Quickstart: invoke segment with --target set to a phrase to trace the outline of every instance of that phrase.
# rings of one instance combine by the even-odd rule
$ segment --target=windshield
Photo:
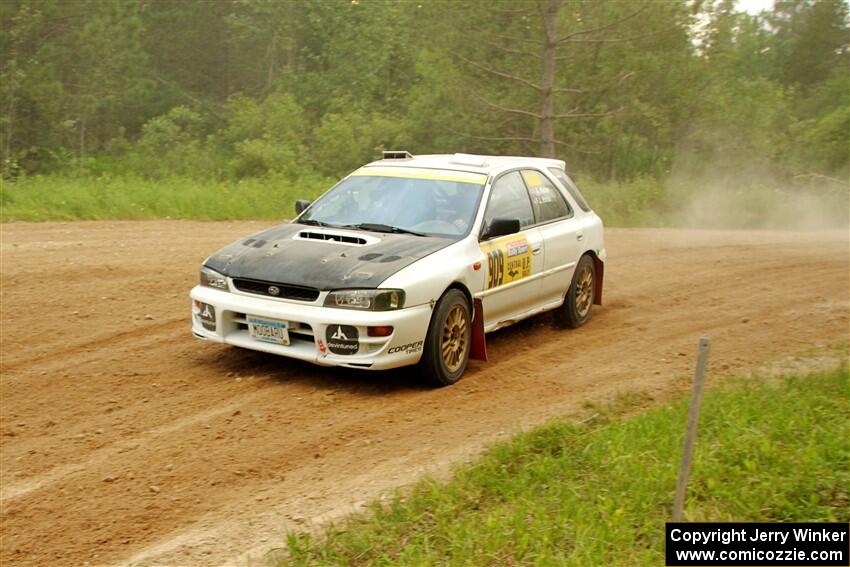
[[[309,207],[295,222],[390,232],[411,232],[429,236],[462,237],[468,233],[475,216],[486,179],[485,175],[436,170],[415,170],[411,168],[398,168],[389,172],[365,167],[345,179]]]

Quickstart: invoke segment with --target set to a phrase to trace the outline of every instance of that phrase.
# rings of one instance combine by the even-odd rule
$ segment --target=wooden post
[[[672,518],[673,522],[680,522],[682,518],[686,491],[690,471],[694,445],[696,438],[698,420],[710,345],[708,337],[702,337],[699,341],[699,348],[692,397],[690,405],[684,443],[682,458],[676,490]]]

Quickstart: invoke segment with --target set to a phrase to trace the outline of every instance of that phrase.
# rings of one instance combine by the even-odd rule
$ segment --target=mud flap
[[[480,299],[473,299],[474,315],[472,325],[472,334],[471,341],[470,358],[476,360],[487,361],[486,342],[485,338],[484,325],[483,305]]]
[[[593,303],[597,305],[602,305],[602,295],[604,271],[604,263],[592,253],[591,257],[593,261],[596,275],[596,283],[594,291],[594,296]]]

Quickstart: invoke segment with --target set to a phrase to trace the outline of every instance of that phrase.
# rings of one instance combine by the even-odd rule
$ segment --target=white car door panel
[[[546,301],[554,301],[559,297],[563,298],[570,284],[575,268],[584,248],[583,219],[574,217],[551,223],[540,227],[546,251],[544,266],[544,275],[541,285],[541,294]]]
[[[543,240],[539,230],[529,227],[534,224],[534,215],[528,192],[519,171],[510,171],[495,179],[485,211],[483,228],[485,233],[491,221],[498,218],[519,220],[521,229],[518,233],[483,241],[479,244],[484,255],[483,262],[485,270],[484,288],[480,293],[484,310],[485,328],[494,328],[502,322],[517,318],[540,303],[540,289],[544,258]]]
[[[523,179],[527,185],[539,230],[543,239],[545,254],[540,292],[541,300],[547,304],[558,301],[563,298],[570,284],[574,270],[584,248],[584,235],[583,230],[585,217],[581,214],[577,215],[560,189],[543,172],[528,169],[522,172]]]
[[[485,282],[481,295],[485,317],[485,327],[491,327],[501,322],[514,319],[531,310],[540,303],[540,289],[544,263],[543,240],[538,229],[530,229],[521,232],[481,243],[481,249],[484,254]]]

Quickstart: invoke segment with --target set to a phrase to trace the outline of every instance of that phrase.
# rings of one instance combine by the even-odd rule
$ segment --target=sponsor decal
[[[530,188],[531,187],[536,188],[543,184],[543,181],[539,173],[531,170],[525,170],[521,173],[524,179]]]
[[[485,280],[486,288],[490,289],[525,278],[531,275],[532,269],[532,256],[528,240],[521,235],[511,235],[504,239],[498,239],[483,243],[480,248],[487,258],[487,272]]]
[[[318,339],[317,341],[318,349],[321,354],[326,354],[327,348],[325,345],[324,341],[322,339]]]
[[[326,330],[326,335],[327,347],[332,353],[344,355],[349,355],[357,353],[359,349],[359,334],[356,327],[348,325],[329,325]]]
[[[526,240],[520,240],[507,243],[507,247],[508,257],[513,257],[527,252],[529,247]]]
[[[406,354],[413,354],[422,350],[424,342],[423,340],[417,341],[398,346],[392,347],[388,350],[388,354],[394,354],[402,352]]]
[[[215,331],[216,327],[216,323],[215,308],[208,304],[201,302],[197,302],[198,311],[198,315],[201,321],[202,325],[206,330]]]

